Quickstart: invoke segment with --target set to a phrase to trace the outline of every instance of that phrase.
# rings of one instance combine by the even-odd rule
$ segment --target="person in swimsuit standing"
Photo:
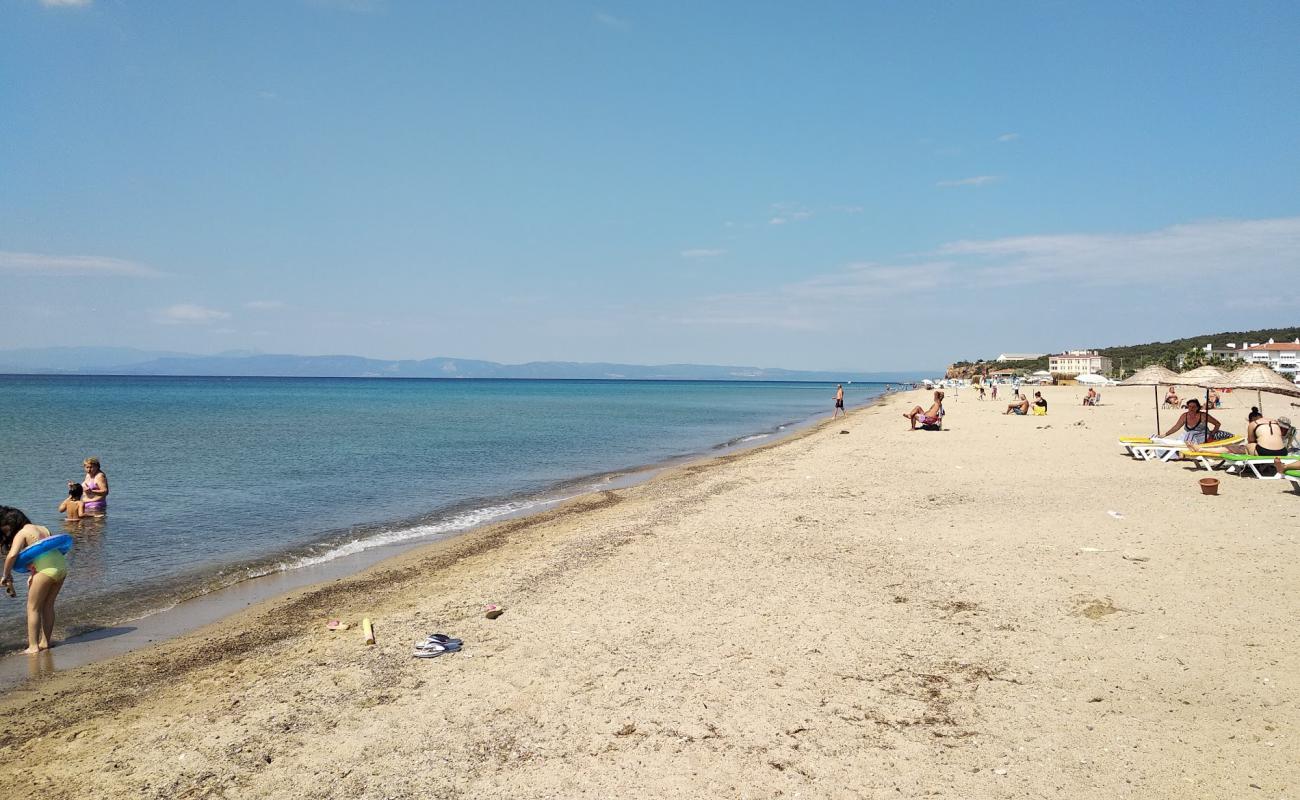
[[[69,482],[68,497],[63,500],[58,508],[58,512],[66,514],[65,521],[80,521],[85,515],[83,498],[83,489],[81,485]]]
[[[67,563],[63,554],[57,550],[50,550],[36,557],[29,566],[32,573],[28,581],[27,606],[27,631],[29,647],[23,653],[34,654],[50,648],[55,617],[54,603],[67,575]],[[22,550],[52,535],[47,528],[33,524],[21,510],[0,505],[0,543],[8,552],[4,563],[3,578],[0,583],[13,596],[13,566]]]
[[[85,478],[81,485],[84,493],[83,510],[87,515],[102,516],[106,511],[106,499],[109,493],[109,488],[106,474],[102,471],[99,459],[95,457],[88,457],[83,463],[86,473]]]
[[[835,409],[833,412],[832,419],[836,418],[836,416],[842,414],[846,415],[844,408],[844,394],[843,385],[841,384],[837,386],[835,398]]]

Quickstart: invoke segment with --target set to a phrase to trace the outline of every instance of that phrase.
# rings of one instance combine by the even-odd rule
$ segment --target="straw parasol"
[[[1226,386],[1228,382],[1228,374],[1218,367],[1205,365],[1177,375],[1178,381],[1185,385],[1191,385],[1207,389]]]
[[[1179,378],[1178,374],[1161,365],[1151,365],[1141,369],[1128,378],[1120,382],[1120,386],[1152,385],[1155,396],[1156,427],[1157,431],[1161,430],[1159,417],[1160,401],[1158,389],[1161,383],[1176,383]]]
[[[1269,392],[1300,398],[1300,388],[1295,383],[1266,366],[1259,364],[1250,364],[1233,371],[1228,377],[1227,386],[1236,389],[1253,390],[1257,391],[1257,404],[1262,408],[1259,392]]]

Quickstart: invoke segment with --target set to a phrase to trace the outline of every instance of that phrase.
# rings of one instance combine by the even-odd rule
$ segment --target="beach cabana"
[[[1129,386],[1152,385],[1155,399],[1156,428],[1157,432],[1161,431],[1159,414],[1160,408],[1159,385],[1164,384],[1172,384],[1177,382],[1179,378],[1178,374],[1161,365],[1151,365],[1141,369],[1128,378],[1120,382],[1119,386]]]
[[[1261,392],[1269,392],[1294,397],[1300,397],[1300,388],[1295,383],[1268,367],[1261,364],[1252,364],[1241,367],[1229,374],[1225,386],[1232,389],[1255,390],[1257,394],[1257,405],[1262,409]]]

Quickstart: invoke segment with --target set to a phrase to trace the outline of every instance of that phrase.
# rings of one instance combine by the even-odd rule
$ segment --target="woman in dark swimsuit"
[[[1178,419],[1174,426],[1163,435],[1166,439],[1181,430],[1186,429],[1182,439],[1189,444],[1203,444],[1208,440],[1216,438],[1221,426],[1220,422],[1209,414],[1202,411],[1199,400],[1193,399],[1187,401],[1187,409]],[[1212,432],[1206,425],[1212,426]]]
[[[1264,418],[1258,408],[1253,406],[1248,417],[1247,441],[1246,450],[1253,455],[1270,456],[1283,456],[1288,454],[1288,445],[1291,439],[1291,430],[1278,420]]]

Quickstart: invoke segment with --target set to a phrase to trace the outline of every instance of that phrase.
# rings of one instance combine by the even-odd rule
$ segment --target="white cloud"
[[[787,224],[788,220],[783,217],[774,217],[768,220],[768,225],[782,225]]]
[[[1019,133],[1009,132],[1001,135],[996,138],[996,141],[1002,143],[1008,143],[1020,139],[1021,137]]]
[[[206,324],[221,320],[229,319],[232,315],[228,312],[209,308],[193,304],[175,304],[160,311],[157,318],[160,323],[167,324]]]
[[[594,15],[595,20],[604,26],[620,30],[628,30],[631,26],[628,20],[602,11],[598,12]]]
[[[65,7],[87,7],[92,4],[92,0],[40,0],[41,5],[48,8]]]
[[[1284,277],[1300,275],[1300,217],[1255,220],[1213,220],[1181,224],[1146,232],[1118,234],[1066,234],[1011,237],[988,240],[962,240],[941,246],[935,255],[956,260],[968,280],[978,285],[1001,285],[1053,281],[1087,284],[1160,284],[1170,280],[1188,281],[1239,275]]]
[[[943,291],[964,292],[1012,286],[1042,286],[1038,293],[1017,295],[1017,302],[1037,302],[1045,295],[1055,302],[1072,287],[1101,285],[1133,289],[1205,287],[1208,296],[1221,299],[1223,283],[1244,275],[1285,281],[1300,274],[1300,217],[1254,220],[1212,220],[1175,225],[1149,232],[1040,235],[956,241],[897,263],[858,262],[796,282],[765,289],[700,298],[670,320],[684,325],[744,325],[794,331],[829,330],[828,321],[903,306],[902,296],[931,295]],[[919,313],[928,300],[913,301]]]
[[[0,271],[53,276],[111,276],[134,277],[159,277],[161,273],[147,266],[132,261],[110,257],[74,255],[66,256],[16,252],[0,252]]]
[[[694,248],[681,251],[680,255],[685,258],[692,259],[698,259],[718,257],[726,254],[728,250],[716,248]]]
[[[286,306],[282,301],[274,300],[254,300],[244,304],[245,308],[255,311],[273,311],[282,309]]]
[[[1000,180],[1000,176],[984,175],[954,180],[939,181],[936,185],[943,188],[969,186],[982,186]]]

